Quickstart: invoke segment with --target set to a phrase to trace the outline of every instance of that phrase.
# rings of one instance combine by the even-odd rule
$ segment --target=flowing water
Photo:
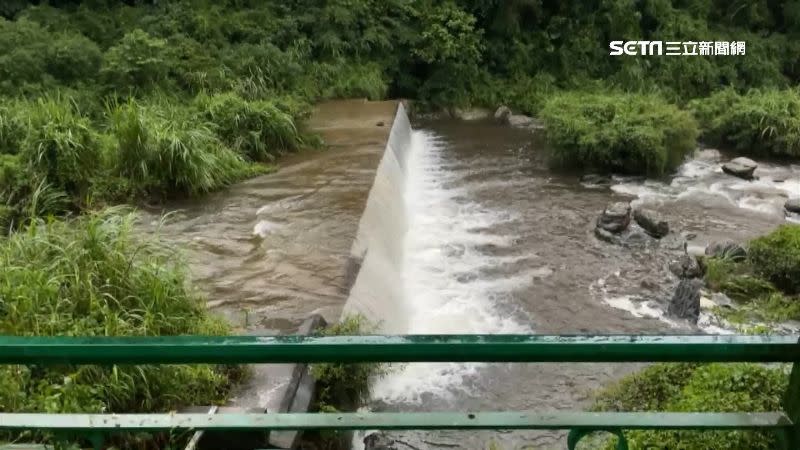
[[[362,272],[397,290],[389,313],[373,317],[394,333],[698,333],[701,329],[664,318],[662,311],[677,281],[667,270],[668,261],[684,252],[684,242],[698,247],[719,239],[747,240],[797,217],[785,217],[781,207],[787,196],[800,196],[800,167],[761,162],[758,181],[746,182],[720,173],[721,154],[706,149],[682,166],[676,176],[657,181],[615,177],[611,186],[583,185],[576,176],[548,170],[542,145],[527,131],[484,122],[435,121],[416,124],[404,154],[394,164],[396,205],[374,200],[384,220],[359,222],[391,122],[393,104],[370,104],[371,112],[363,118],[364,103],[349,102],[323,108],[315,124],[335,146],[329,151],[306,154],[284,162],[282,171],[246,182],[196,203],[184,204],[160,231],[172,240],[188,243],[192,270],[199,285],[209,294],[210,305],[248,332],[291,333],[311,311],[336,321],[347,297],[347,263],[354,237],[366,227],[392,226],[384,249],[392,262]],[[632,369],[632,365],[583,364],[411,364],[394,367],[374,384],[372,410],[488,410],[505,409],[566,410],[586,408],[591,391]],[[593,230],[596,217],[608,202],[622,200],[656,209],[666,217],[674,233],[660,241],[642,235],[624,247],[596,240]],[[564,448],[562,432],[439,433],[401,433],[394,436],[416,448],[485,448],[494,441],[506,448]],[[280,379],[245,397],[265,402]],[[705,331],[725,331],[708,325]],[[382,230],[372,229],[373,240]]]

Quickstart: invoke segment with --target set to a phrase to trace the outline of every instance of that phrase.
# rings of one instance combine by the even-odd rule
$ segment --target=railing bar
[[[191,336],[122,338],[96,337],[0,337],[0,364],[167,364],[200,363],[230,364],[236,363],[397,362],[787,362],[800,361],[800,347],[797,336],[715,336],[711,335],[645,336],[618,336],[482,335],[412,335],[408,336],[340,336],[320,337],[298,336],[240,336],[218,337]]]
[[[792,423],[785,414],[777,412],[759,413],[660,413],[522,412],[482,412],[468,413],[446,412],[427,412],[423,413],[339,413],[227,414],[210,415],[206,414],[58,414],[0,413],[0,429],[11,430],[35,429],[60,430],[130,431],[180,429],[209,430],[250,430],[255,429],[278,430],[327,429],[552,429],[597,428],[609,427],[633,429],[770,429],[791,427]]]

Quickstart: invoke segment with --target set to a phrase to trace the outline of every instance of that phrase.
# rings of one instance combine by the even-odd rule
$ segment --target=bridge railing
[[[106,437],[115,433],[137,431],[204,430],[226,431],[255,430],[271,431],[324,429],[341,430],[456,429],[560,429],[569,430],[568,449],[574,449],[580,439],[593,431],[606,431],[619,436],[617,449],[628,449],[623,431],[634,429],[737,430],[749,429],[774,432],[782,449],[800,450],[800,364],[800,344],[797,336],[650,336],[616,335],[609,336],[567,335],[413,335],[409,336],[347,336],[325,337],[296,336],[166,337],[113,338],[105,337],[0,337],[0,364],[58,365],[63,364],[236,364],[241,363],[496,362],[540,363],[545,362],[775,362],[794,363],[782,411],[721,413],[506,411],[427,412],[423,413],[332,413],[198,414],[72,414],[0,413],[0,431],[46,430],[56,435],[82,436],[100,450]]]

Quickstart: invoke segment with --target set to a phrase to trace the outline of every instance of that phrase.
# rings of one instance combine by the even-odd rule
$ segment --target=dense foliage
[[[0,242],[0,334],[20,336],[102,336],[215,335],[226,333],[229,329],[222,321],[209,317],[201,298],[186,286],[187,273],[178,256],[155,239],[134,234],[131,228],[133,217],[114,210],[69,221],[35,222]],[[224,400],[240,369],[198,365],[161,366],[15,366],[0,366],[0,410],[23,412],[114,412],[170,411],[192,404],[214,404]]]
[[[800,158],[800,92],[796,88],[781,90],[751,90],[744,94],[739,94],[730,89],[720,91],[707,98],[697,100],[692,103],[692,109],[705,131],[703,138],[714,144],[731,146],[742,152],[759,156],[769,155],[774,156]]]
[[[245,160],[270,161],[277,155],[303,145],[302,121],[310,103],[327,98],[359,96],[376,99],[386,96],[414,98],[431,107],[507,104],[522,113],[537,114],[554,92],[578,88],[595,92],[645,92],[642,102],[653,102],[652,121],[676,116],[657,96],[679,103],[728,87],[730,93],[711,97],[701,118],[709,133],[751,151],[754,141],[768,153],[797,155],[797,125],[788,118],[796,108],[797,93],[769,90],[794,85],[800,75],[800,10],[799,0],[750,0],[742,3],[717,0],[473,1],[292,0],[283,2],[243,0],[207,1],[17,0],[0,5],[0,60],[0,95],[10,98],[0,110],[0,152],[13,154],[18,141],[25,140],[25,115],[42,95],[75,105],[67,117],[63,104],[57,118],[63,120],[55,134],[78,132],[80,141],[67,143],[51,135],[50,151],[78,157],[99,157],[109,164],[96,166],[98,173],[76,173],[73,180],[61,180],[53,167],[37,170],[28,185],[3,190],[3,201],[18,216],[25,216],[16,199],[29,199],[38,182],[56,196],[67,195],[72,208],[80,208],[87,188],[97,200],[118,201],[114,196],[142,197],[212,189],[255,172],[234,161],[221,147],[227,147]],[[133,177],[112,169],[121,166],[111,131],[121,131],[107,105],[127,105],[132,95],[141,106],[140,122],[155,127],[148,135],[170,134],[175,144],[171,159],[197,143],[206,161],[222,160],[218,174],[185,166],[184,174],[148,169]],[[671,40],[746,40],[747,55],[732,57],[609,57],[608,42],[619,38]],[[682,118],[676,129],[647,128],[643,123],[624,123],[598,133],[582,131],[585,140],[619,147],[620,136],[607,136],[632,129],[632,142],[623,144],[637,161],[624,168],[629,171],[658,173],[669,168],[676,149],[641,150],[668,131],[681,140],[691,137]],[[728,100],[752,88],[768,89],[744,95],[736,108],[726,108]],[[177,129],[165,130],[162,121],[177,117]],[[97,198],[112,185],[112,198]],[[622,105],[626,97],[608,101]],[[616,169],[616,163],[601,168]]]
[[[749,244],[748,255],[745,261],[735,261],[729,258],[712,258],[705,261],[706,270],[705,279],[710,289],[724,293],[740,305],[736,311],[720,310],[725,317],[734,322],[743,322],[755,320],[771,323],[789,320],[800,320],[800,226],[786,224],[771,233],[753,240]]]
[[[687,153],[694,150],[697,130],[694,120],[690,115],[654,96],[638,95],[610,95],[571,93],[552,96],[540,113],[547,127],[546,134],[553,147],[553,159],[556,164],[573,167],[632,173],[641,172],[653,174],[661,174],[677,166]]]
[[[601,411],[659,411],[682,412],[756,412],[780,410],[788,379],[787,372],[782,368],[772,368],[754,364],[655,364],[625,378],[616,384],[599,393],[594,408]],[[661,448],[697,450],[772,449],[775,443],[774,433],[743,431],[630,431],[626,433],[631,449]],[[612,449],[614,445],[610,443],[605,448]]]

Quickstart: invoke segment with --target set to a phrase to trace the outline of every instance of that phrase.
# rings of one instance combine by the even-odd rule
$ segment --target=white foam
[[[479,249],[487,244],[502,247],[509,247],[516,236],[486,233],[485,229],[514,219],[506,212],[493,211],[462,197],[462,191],[471,187],[448,187],[454,178],[442,174],[444,144],[428,133],[415,130],[409,155],[405,198],[408,217],[408,230],[405,237],[402,280],[405,296],[405,310],[409,312],[406,334],[451,334],[526,333],[531,331],[529,327],[521,324],[507,313],[500,313],[498,303],[508,299],[513,292],[550,273],[548,267],[539,267],[508,276],[496,277],[475,276],[479,271],[526,259],[531,256],[491,256]],[[373,384],[373,397],[387,402],[419,403],[424,395],[449,399],[468,389],[465,380],[475,375],[481,364],[438,363],[434,364],[410,364],[393,368],[391,372]],[[478,183],[479,189],[486,185]]]
[[[766,163],[760,163],[756,173],[760,179],[749,181],[723,174],[719,160],[708,156],[716,153],[698,152],[696,159],[689,160],[680,166],[670,183],[648,180],[617,179],[618,183],[610,187],[614,192],[637,197],[633,202],[634,206],[645,204],[656,204],[676,200],[692,201],[705,205],[711,204],[728,206],[767,215],[783,215],[783,204],[787,197],[800,196],[800,171],[797,166],[782,166]]]

